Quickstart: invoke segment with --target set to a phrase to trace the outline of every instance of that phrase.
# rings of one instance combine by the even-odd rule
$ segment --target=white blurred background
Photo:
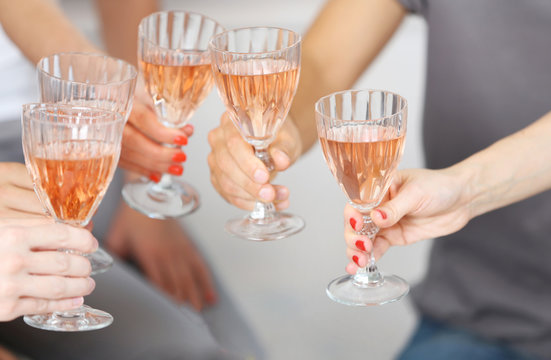
[[[358,308],[336,304],[326,297],[325,288],[328,282],[343,273],[346,263],[342,214],[345,198],[324,162],[319,146],[315,147],[291,168],[276,179],[276,183],[288,185],[291,192],[291,206],[288,211],[304,217],[307,226],[302,232],[288,239],[265,243],[254,243],[228,236],[222,229],[226,220],[244,213],[226,203],[211,187],[206,157],[210,150],[207,141],[207,132],[218,124],[223,106],[214,90],[191,121],[197,130],[186,149],[188,160],[185,165],[184,178],[198,188],[203,206],[195,213],[182,220],[194,236],[214,270],[245,315],[261,341],[268,359],[340,359],[358,356],[379,360],[392,359],[406,342],[415,325],[416,316],[409,299],[380,307]],[[423,99],[426,35],[426,27],[421,18],[409,16],[380,56],[354,87],[359,88],[381,88],[397,92],[408,99],[410,111],[406,146],[401,168],[422,167],[421,133],[420,128]],[[285,27],[304,34],[323,4],[324,0],[255,0],[165,0],[163,9],[179,9],[196,11],[214,18],[227,28],[261,25]],[[424,274],[430,243],[426,242],[407,247],[391,249],[379,263],[382,272],[396,273],[415,285]],[[61,4],[75,22],[91,37],[97,39],[97,27],[92,0],[64,0]]]

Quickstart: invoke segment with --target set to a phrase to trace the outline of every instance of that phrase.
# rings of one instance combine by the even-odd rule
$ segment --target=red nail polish
[[[358,240],[355,242],[355,246],[359,249],[363,251],[366,251],[365,245],[363,241],[362,240]]]
[[[177,152],[179,153],[174,154],[172,158],[172,161],[175,162],[185,162],[187,158],[186,154],[182,152]]]
[[[181,146],[187,145],[188,141],[187,137],[183,136],[176,136],[174,139],[174,143]]]
[[[168,171],[170,174],[180,176],[178,175],[182,175],[183,171],[183,167],[179,165],[171,165],[170,167],[169,165]]]
[[[211,292],[208,292],[205,297],[206,302],[211,305],[215,304],[217,302],[217,298],[215,294]]]
[[[157,183],[161,180],[161,176],[159,174],[153,173],[149,176],[149,178],[150,180],[156,183]]]
[[[375,210],[379,213],[383,220],[386,220],[387,218],[387,214],[383,211],[379,209],[377,209]]]
[[[356,222],[357,221],[353,218],[350,218],[350,221],[349,221],[352,228],[355,230]]]
[[[352,258],[352,259],[356,264],[356,265],[360,267],[359,263],[359,259],[357,255],[356,257],[355,254]]]

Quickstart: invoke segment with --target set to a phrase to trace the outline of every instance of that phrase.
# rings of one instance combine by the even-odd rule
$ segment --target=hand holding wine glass
[[[350,205],[357,209],[362,215],[362,226],[358,227],[354,219],[351,223],[357,235],[365,236],[372,242],[379,230],[371,217],[372,210],[379,205],[391,184],[392,179],[402,155],[406,132],[407,116],[407,103],[404,98],[391,92],[372,90],[347,90],[322,97],[315,105],[316,121],[319,138],[325,159],[333,175],[348,199]],[[362,243],[357,247],[362,251],[369,251],[368,261],[362,264],[353,276],[343,276],[332,281],[327,288],[327,294],[333,300],[342,304],[358,306],[379,305],[398,300],[408,293],[409,287],[406,281],[395,275],[382,275],[377,268],[372,248]]]
[[[379,259],[391,246],[400,246],[412,244],[419,241],[447,235],[457,231],[465,226],[474,215],[469,206],[470,202],[465,192],[466,187],[459,172],[452,167],[438,170],[420,169],[405,169],[397,172],[387,194],[381,204],[371,212],[371,218],[380,229],[375,238],[373,244],[373,251],[375,259]],[[347,268],[348,273],[355,273],[358,266],[364,266],[369,262],[369,258],[364,250],[370,251],[373,241],[365,235],[358,235],[355,230],[363,227],[363,217],[361,213],[348,203],[344,211],[345,225],[345,239],[347,246],[347,255],[351,261]]]

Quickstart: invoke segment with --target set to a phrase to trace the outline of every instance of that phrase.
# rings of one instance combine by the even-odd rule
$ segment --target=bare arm
[[[102,33],[107,52],[113,56],[117,57],[136,65],[137,61],[137,31],[139,23],[143,17],[159,10],[158,0],[96,0],[96,4],[101,18],[102,28]]]
[[[61,10],[50,1],[42,0],[18,0],[16,4],[11,0],[0,0],[0,21],[6,33],[30,61],[36,63],[44,56],[59,52],[68,51],[99,52],[97,48],[84,37],[78,30],[65,16]]]
[[[300,131],[304,153],[317,141],[313,107],[316,100],[332,92],[350,88],[378,54],[397,29],[406,14],[405,8],[395,0],[330,0],[323,8],[304,38],[302,60],[302,69],[299,87],[289,114]]]

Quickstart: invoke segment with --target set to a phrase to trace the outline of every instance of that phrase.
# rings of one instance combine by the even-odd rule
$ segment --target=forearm
[[[137,61],[137,31],[140,20],[150,14],[159,10],[158,0],[96,0],[96,4],[101,18],[102,26],[102,33],[107,52],[111,55],[124,60],[132,64],[136,65]]]
[[[530,197],[551,188],[551,143],[549,139],[551,132],[551,111],[531,125],[499,141],[450,168],[455,174],[460,174],[464,188],[464,198],[470,209],[471,218]]]
[[[89,42],[65,16],[61,10],[50,1],[44,0],[17,0],[16,4],[13,0],[0,0],[0,20],[5,32],[31,62],[36,63],[43,57],[55,53],[67,51],[94,52],[100,51],[93,44]]]
[[[332,92],[350,88],[382,49],[398,27],[407,12],[396,0],[331,0],[326,4],[305,36],[303,41],[301,75],[299,86],[290,113],[290,117],[298,128],[300,133],[303,152],[307,151],[316,141],[317,133],[314,116],[314,104],[319,98]]]

